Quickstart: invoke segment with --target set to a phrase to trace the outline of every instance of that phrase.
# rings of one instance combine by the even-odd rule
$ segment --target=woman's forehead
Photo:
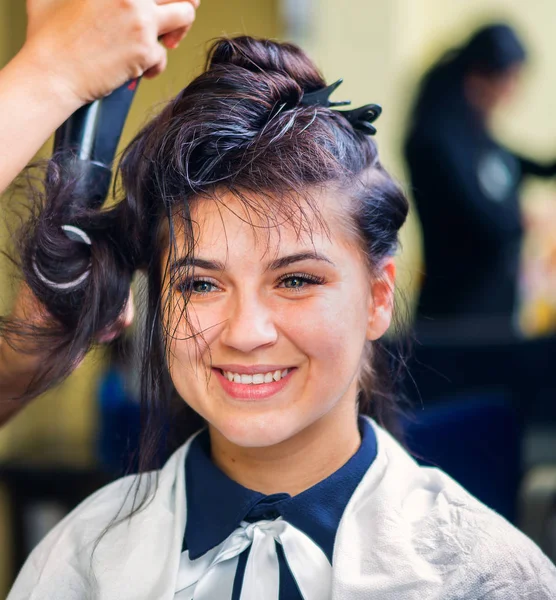
[[[343,237],[344,230],[327,194],[323,193],[309,197],[292,197],[276,199],[265,196],[238,196],[230,192],[225,192],[213,197],[200,198],[191,203],[190,216],[193,237],[195,241],[195,254],[202,252],[220,252],[225,249],[228,254],[232,250],[239,252],[255,252],[259,254],[278,254],[300,248],[315,247],[322,248],[341,241],[338,237]],[[176,214],[174,225],[177,241],[184,238],[184,220]]]

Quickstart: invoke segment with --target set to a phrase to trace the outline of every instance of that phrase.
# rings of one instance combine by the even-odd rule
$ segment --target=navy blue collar
[[[196,559],[226,539],[239,525],[244,520],[252,522],[263,519],[273,519],[279,516],[305,533],[322,548],[331,563],[336,532],[345,508],[354,491],[376,456],[377,446],[375,432],[367,420],[360,418],[359,423],[362,439],[360,447],[347,463],[329,477],[303,492],[293,497],[286,493],[265,495],[242,486],[225,475],[210,459],[210,439],[207,430],[203,431],[193,440],[186,459],[186,479],[187,519],[184,538],[183,550],[188,550],[191,559]]]

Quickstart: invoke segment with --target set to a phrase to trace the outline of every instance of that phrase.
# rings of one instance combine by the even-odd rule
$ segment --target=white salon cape
[[[335,540],[329,598],[337,600],[556,600],[556,569],[545,555],[526,537],[501,517],[480,503],[439,469],[420,467],[392,437],[373,422],[377,438],[378,454],[350,500],[341,519]],[[174,600],[187,513],[184,464],[190,441],[175,452],[158,474],[158,489],[142,512],[109,528],[104,536],[99,537],[117,516],[122,517],[130,510],[134,498],[133,476],[121,479],[93,494],[52,530],[33,552],[22,569],[7,600]]]

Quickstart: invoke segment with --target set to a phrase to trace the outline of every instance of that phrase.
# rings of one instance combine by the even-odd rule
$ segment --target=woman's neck
[[[212,455],[213,460],[218,467],[231,478],[245,487],[267,495],[275,493],[287,493],[293,496],[298,494],[328,477],[346,463],[355,453],[360,446],[361,440],[357,419],[357,413],[354,403],[339,403],[333,410],[293,437],[277,445],[261,448],[244,448],[232,444],[217,431],[210,427]]]

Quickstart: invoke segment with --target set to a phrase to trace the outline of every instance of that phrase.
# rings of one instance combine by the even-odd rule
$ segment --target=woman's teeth
[[[274,381],[278,381],[289,373],[290,369],[286,369],[284,370],[278,370],[266,373],[259,373],[251,375],[234,373],[227,371],[222,371],[223,375],[231,382],[245,384],[251,384],[256,385],[266,383],[270,383]]]

